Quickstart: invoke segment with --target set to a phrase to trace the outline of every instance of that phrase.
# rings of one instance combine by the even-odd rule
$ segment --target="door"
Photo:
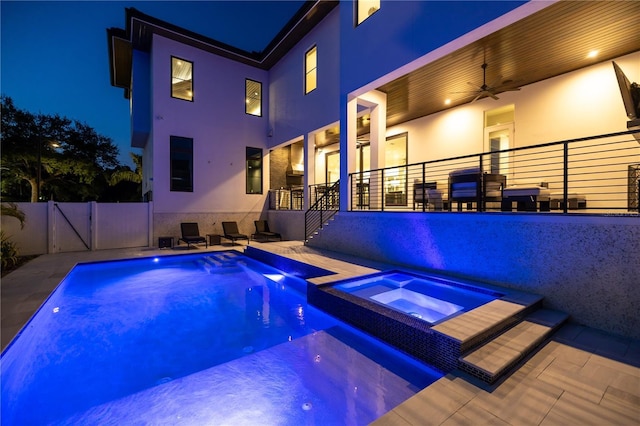
[[[509,173],[511,157],[508,152],[499,152],[513,147],[513,139],[514,127],[512,122],[508,124],[492,126],[485,129],[485,141],[486,139],[485,151],[490,152],[489,171],[493,174],[501,174],[506,175]]]

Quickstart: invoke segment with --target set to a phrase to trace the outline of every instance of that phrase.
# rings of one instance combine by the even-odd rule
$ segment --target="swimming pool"
[[[233,251],[76,265],[2,354],[2,424],[120,424],[124,423],[167,424],[367,424],[442,376],[439,372],[307,304],[304,294],[307,282]]]

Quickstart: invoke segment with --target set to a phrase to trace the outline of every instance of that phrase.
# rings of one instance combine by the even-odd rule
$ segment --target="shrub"
[[[9,238],[4,232],[0,230],[0,249],[1,263],[2,269],[9,268],[15,266],[18,260],[18,252],[16,244],[12,241]]]

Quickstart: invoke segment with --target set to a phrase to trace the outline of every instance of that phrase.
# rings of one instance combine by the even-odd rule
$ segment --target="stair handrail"
[[[326,187],[327,189],[323,195],[314,203],[311,206],[305,213],[305,243],[318,229],[322,229],[325,223],[335,215],[339,210],[340,201],[339,184],[339,180],[329,186]]]

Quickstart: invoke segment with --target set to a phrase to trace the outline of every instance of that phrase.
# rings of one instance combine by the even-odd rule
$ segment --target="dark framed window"
[[[170,191],[193,192],[193,139],[175,136],[171,136],[170,141]]]
[[[262,83],[260,82],[249,79],[245,79],[245,113],[251,115],[258,116],[262,116]]]
[[[189,101],[193,101],[194,97],[193,92],[193,62],[171,56],[171,97]]]
[[[317,88],[317,48],[318,47],[314,46],[306,52],[305,57],[305,94],[309,93]]]
[[[373,14],[380,9],[380,0],[355,0],[355,6],[356,26],[360,24]]]
[[[246,194],[262,194],[263,190],[262,183],[262,170],[263,166],[262,157],[262,149],[258,148],[246,147]]]

